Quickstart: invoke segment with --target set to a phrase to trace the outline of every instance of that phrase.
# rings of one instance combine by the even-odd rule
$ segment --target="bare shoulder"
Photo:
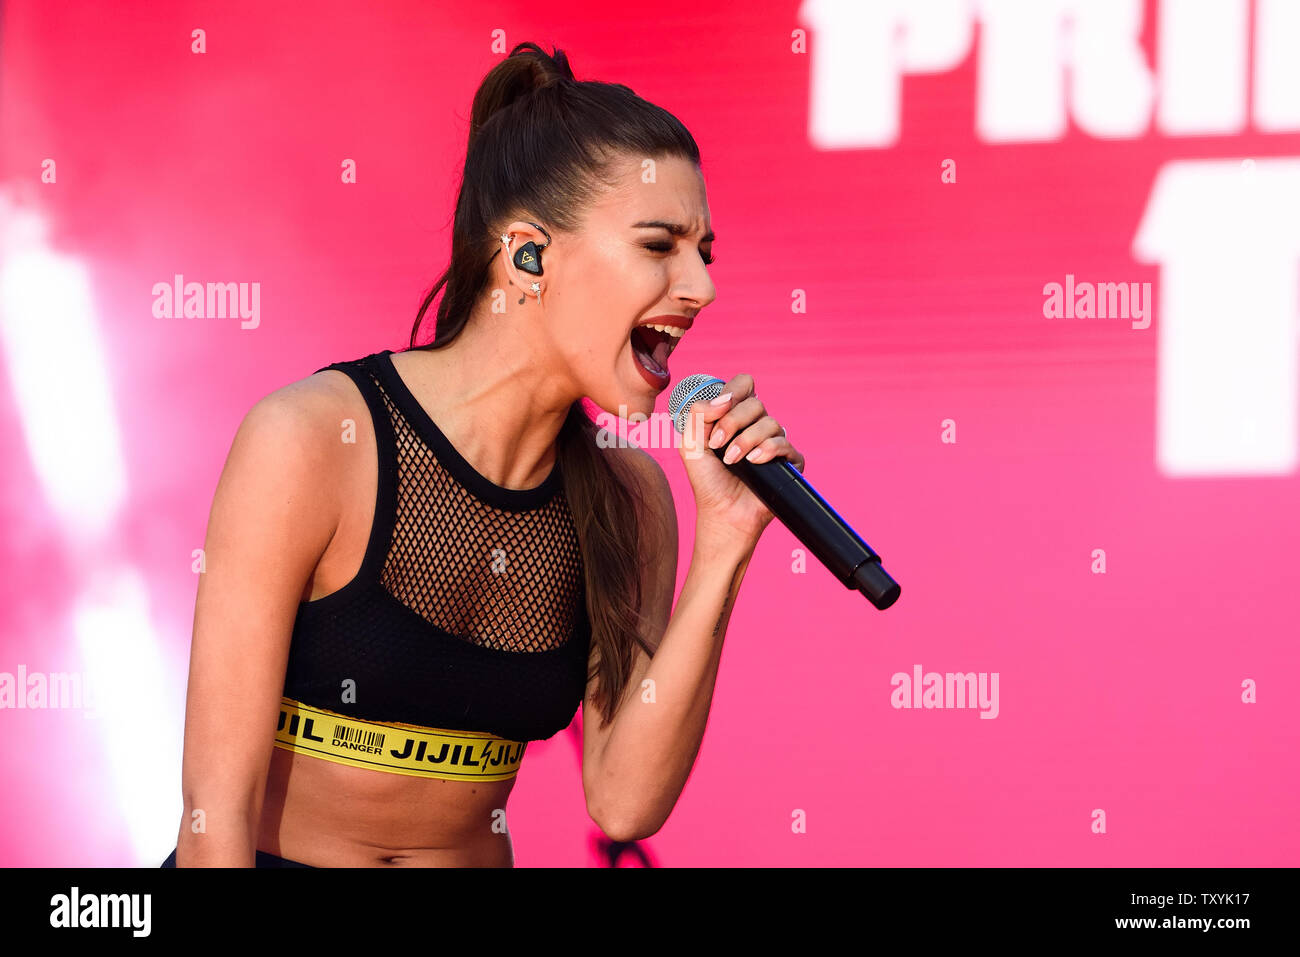
[[[358,456],[348,454],[350,450],[373,449],[374,438],[367,405],[354,383],[343,373],[336,370],[325,370],[281,386],[254,402],[241,420],[232,443],[226,469],[242,485],[249,484],[244,477],[256,474],[265,476],[258,481],[272,481],[270,472],[278,475],[284,495],[304,494],[334,512],[341,495],[347,495],[343,476],[351,476]]]
[[[338,433],[347,420],[367,415],[367,406],[356,386],[347,375],[337,370],[323,370],[277,388],[260,399],[249,409],[242,430],[250,426],[277,434],[283,439],[308,446],[327,438],[320,446],[322,451],[338,449]],[[285,451],[304,450],[300,447]]]
[[[288,414],[295,413],[310,418],[364,406],[364,401],[355,384],[348,375],[336,369],[325,369],[280,387],[259,400],[259,404],[266,403],[278,406]]]

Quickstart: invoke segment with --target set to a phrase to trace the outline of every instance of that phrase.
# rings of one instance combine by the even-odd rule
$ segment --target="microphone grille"
[[[689,407],[697,401],[707,401],[717,397],[721,392],[725,382],[717,377],[707,374],[694,374],[681,379],[672,392],[669,399],[669,411],[673,418],[674,429],[680,434],[684,433],[685,425]]]

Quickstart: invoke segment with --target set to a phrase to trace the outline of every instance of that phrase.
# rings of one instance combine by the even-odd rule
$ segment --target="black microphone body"
[[[899,597],[902,589],[881,566],[881,559],[829,505],[790,462],[783,457],[760,463],[751,463],[743,457],[733,464],[722,463],[751,490],[798,540],[806,546],[830,572],[848,588],[860,590],[879,611],[890,607]],[[678,433],[682,432],[687,408],[696,401],[713,399],[721,390],[722,380],[705,375],[687,377],[675,390],[670,399],[670,407]],[[712,451],[721,460],[728,444]]]

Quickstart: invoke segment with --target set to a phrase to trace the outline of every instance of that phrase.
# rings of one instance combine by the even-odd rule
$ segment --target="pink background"
[[[714,229],[718,296],[673,358],[673,374],[747,372],[807,458],[806,476],[877,551],[904,589],[896,606],[880,613],[810,559],[806,575],[791,572],[794,538],[775,522],[760,541],[732,618],[703,750],[673,816],[643,847],[657,865],[1298,865],[1295,548],[1300,539],[1300,484],[1294,463],[1279,474],[1165,475],[1156,457],[1160,265],[1136,261],[1132,247],[1159,170],[1173,160],[1300,156],[1300,135],[1255,128],[1231,135],[1096,137],[1075,125],[1047,142],[989,143],[976,132],[977,50],[950,69],[902,80],[900,137],[887,146],[821,150],[809,135],[810,73],[819,38],[793,1],[711,7],[694,0],[623,6],[554,0],[548,3],[6,3],[0,6],[0,191],[47,223],[44,250],[84,269],[101,367],[126,485],[93,535],[71,509],[52,506],[18,399],[20,363],[37,363],[44,402],[100,403],[63,362],[72,329],[58,316],[8,311],[43,348],[0,355],[0,418],[5,432],[0,672],[86,669],[77,621],[94,601],[123,602],[129,580],[141,584],[141,623],[117,659],[144,709],[124,723],[58,710],[0,710],[0,865],[156,865],[173,846],[180,815],[180,737],[196,583],[190,552],[202,545],[211,496],[237,424],[256,399],[331,362],[404,345],[420,299],[445,263],[471,94],[494,62],[491,31],[567,50],[578,78],[620,81],[679,116],[700,142]],[[509,808],[518,865],[599,865],[598,833],[583,811],[577,719],[566,733],[532,745]],[[1122,321],[1044,319],[1043,286],[1065,277],[1153,283],[1157,313],[1146,331]],[[151,287],[179,272],[196,281],[261,282],[261,321],[153,318]],[[893,709],[891,675],[923,670],[999,673],[999,712]],[[693,499],[675,449],[654,449],[674,488],[682,534],[679,586],[691,554]],[[73,424],[64,467],[96,477]],[[1142,48],[1154,63],[1156,3],[1146,3]],[[340,184],[342,159],[356,159],[360,181]],[[808,29],[809,53],[791,51],[791,30]],[[189,52],[193,28],[207,30],[207,54]],[[57,184],[40,183],[44,159],[57,161]],[[791,314],[793,289],[806,291],[807,313]],[[1244,679],[1258,683],[1258,704],[1242,703]],[[1106,550],[1106,574],[1091,572],[1093,549]],[[957,183],[941,182],[943,160],[956,160]],[[1092,810],[1106,811],[1106,834],[1092,833]],[[807,812],[807,833],[791,832],[795,809]],[[7,244],[8,267],[33,245]],[[950,418],[959,441],[941,441]]]

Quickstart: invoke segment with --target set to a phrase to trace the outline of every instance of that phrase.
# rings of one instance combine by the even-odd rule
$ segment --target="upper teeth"
[[[684,335],[685,331],[683,328],[676,326],[652,324],[646,324],[651,328],[668,334],[675,338],[679,338]]]

